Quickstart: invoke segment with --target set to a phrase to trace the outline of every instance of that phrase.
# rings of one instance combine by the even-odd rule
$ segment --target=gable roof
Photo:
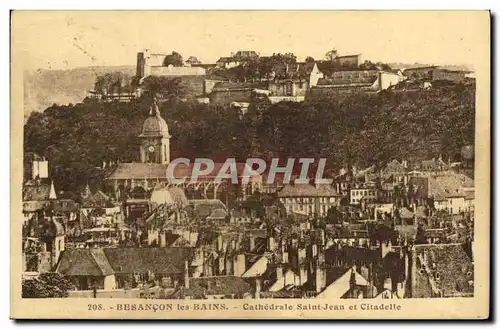
[[[295,63],[289,63],[291,64],[281,63],[273,65],[272,71],[275,73],[275,78],[285,78],[292,79],[307,78],[311,73],[315,67],[316,63],[312,62],[299,62]]]
[[[34,185],[24,186],[22,191],[23,197],[23,201],[44,201],[49,200],[51,189],[51,185],[49,184],[41,184],[39,185]]]
[[[464,190],[463,192],[463,187],[462,182],[453,175],[448,175],[444,176],[428,177],[428,195],[436,200],[445,200],[446,198],[457,197],[466,197]]]
[[[23,201],[23,212],[26,213],[35,212],[44,209],[48,202],[44,201]]]
[[[76,212],[78,209],[78,202],[77,204],[74,200],[68,199],[60,199],[56,200],[52,200],[51,204],[54,212],[58,213],[71,212]]]
[[[180,274],[184,273],[184,266],[185,260],[191,260],[193,253],[193,249],[185,247],[174,247],[170,248],[105,248],[79,249],[67,250],[62,253],[61,258],[57,266],[56,272],[66,275],[73,276],[103,276],[120,273],[144,273],[150,271],[156,273],[161,273]]]
[[[184,266],[185,260],[191,259],[194,252],[192,248],[186,247],[181,247],[163,248],[105,248],[104,252],[115,273],[143,273],[149,271],[157,273],[165,273],[180,274],[184,273]]]
[[[83,200],[82,208],[83,207],[91,208],[98,207],[113,207],[114,205],[110,202],[110,197],[100,190],[98,190],[93,194]]]
[[[406,168],[398,160],[394,159],[393,161],[389,162],[383,170],[384,174],[400,173],[404,173],[406,172]]]
[[[470,295],[474,293],[474,286],[469,284],[469,281],[474,280],[474,267],[471,259],[462,244],[432,244],[428,245],[414,245],[417,255],[427,254],[427,256],[422,258],[426,263],[426,271],[429,279],[434,281],[445,297],[455,297],[465,295]],[[439,282],[435,281],[439,277]]]
[[[370,284],[362,275],[352,269],[348,269],[347,271],[331,284],[324,289],[320,294],[318,294],[316,298],[341,298],[350,290],[351,286],[351,278],[355,279],[355,285],[362,286],[369,286]]]
[[[106,276],[114,273],[102,249],[75,249],[71,250],[67,250],[63,251],[61,258],[56,268],[56,272],[67,276]]]

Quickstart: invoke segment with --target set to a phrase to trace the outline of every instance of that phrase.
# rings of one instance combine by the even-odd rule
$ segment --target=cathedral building
[[[111,174],[106,179],[107,184],[114,192],[115,198],[126,199],[140,208],[148,208],[147,203],[150,192],[155,189],[167,188],[174,185],[167,177],[167,169],[170,162],[170,136],[167,123],[161,116],[156,101],[151,108],[149,115],[144,122],[139,136],[141,140],[140,145],[140,162],[118,163]],[[219,168],[214,168],[213,172],[207,175],[199,176],[196,182],[192,182],[188,179],[176,186],[183,188],[188,198],[195,199],[216,199],[227,200],[227,194],[230,189],[231,182],[230,178],[218,182],[215,180]],[[239,185],[235,190],[242,189],[235,194],[248,195],[261,186],[261,180],[252,175],[249,181],[245,186]],[[193,169],[193,165],[177,164],[174,171],[175,178],[190,177]],[[245,164],[236,164],[240,167]],[[141,212],[149,210],[141,209]]]

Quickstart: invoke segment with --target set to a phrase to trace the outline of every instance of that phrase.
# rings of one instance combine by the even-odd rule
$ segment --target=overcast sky
[[[60,69],[86,66],[117,65],[135,65],[136,53],[146,48],[156,52],[168,53],[174,50],[182,54],[185,59],[193,54],[205,63],[212,63],[222,56],[227,56],[238,50],[254,50],[265,56],[276,52],[294,52],[301,60],[310,55],[317,59],[323,58],[326,51],[335,47],[341,54],[361,53],[364,60],[391,62],[446,64],[466,64],[474,66],[478,58],[483,58],[489,34],[477,32],[479,26],[487,27],[488,22],[485,15],[456,12],[336,12],[317,11],[265,12],[261,11],[241,12],[123,12],[14,12],[12,24],[12,40],[17,59],[22,61],[24,69]]]

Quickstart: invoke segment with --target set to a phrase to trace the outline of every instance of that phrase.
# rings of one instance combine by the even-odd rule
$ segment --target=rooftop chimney
[[[261,285],[261,280],[258,276],[255,281],[255,294],[254,298],[256,299],[260,299]]]
[[[189,265],[188,260],[185,261],[184,278],[184,287],[187,289],[189,289],[190,285],[189,278]]]

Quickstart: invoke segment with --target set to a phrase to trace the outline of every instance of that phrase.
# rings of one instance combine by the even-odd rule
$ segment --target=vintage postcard
[[[479,11],[11,11],[11,318],[21,319],[484,319],[489,317],[490,258],[490,12]]]

